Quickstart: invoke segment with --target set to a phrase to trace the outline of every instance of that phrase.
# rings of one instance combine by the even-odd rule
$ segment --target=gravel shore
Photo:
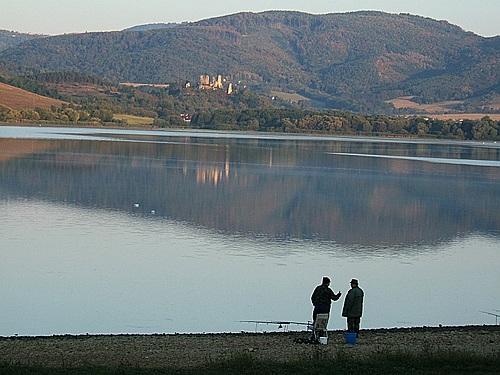
[[[108,367],[159,368],[165,367],[176,368],[190,368],[221,360],[229,359],[242,354],[249,354],[257,359],[284,362],[321,356],[334,357],[340,355],[347,355],[360,358],[376,353],[462,352],[488,356],[500,353],[500,326],[468,326],[464,327],[426,327],[422,328],[363,330],[356,346],[346,345],[341,331],[330,331],[328,345],[318,345],[297,343],[297,339],[305,339],[309,335],[305,332],[218,334],[130,335],[99,335],[28,337],[0,337],[0,364],[58,368],[89,367],[101,366]]]

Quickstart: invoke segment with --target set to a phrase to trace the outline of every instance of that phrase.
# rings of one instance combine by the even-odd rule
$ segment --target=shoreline
[[[136,333],[82,333],[74,334],[70,333],[37,335],[20,335],[16,334],[8,336],[4,336],[0,335],[0,341],[12,339],[23,339],[28,340],[58,338],[71,338],[108,337],[129,337],[133,336],[142,337],[167,336],[184,336],[191,337],[198,336],[202,337],[207,336],[230,336],[253,335],[259,336],[264,335],[306,334],[309,331],[301,330],[277,331],[242,331],[236,332],[175,332]],[[452,331],[456,330],[473,332],[476,331],[493,331],[500,330],[500,325],[490,324],[473,324],[469,325],[450,325],[428,326],[396,327],[361,328],[361,331],[365,333],[394,333]],[[329,334],[341,334],[346,331],[342,329],[328,329]]]
[[[208,137],[212,134],[215,139],[218,135],[224,138],[241,138],[262,139],[287,139],[294,138],[298,140],[341,141],[357,141],[391,143],[426,144],[439,144],[443,143],[467,146],[479,146],[496,147],[500,148],[500,142],[489,140],[484,141],[449,138],[425,137],[407,136],[396,134],[392,135],[388,134],[374,135],[350,134],[312,133],[279,132],[261,131],[233,130],[225,130],[193,128],[163,128],[151,126],[117,126],[95,125],[81,125],[73,126],[69,124],[38,124],[0,123],[0,127],[35,128],[56,128],[73,130],[82,129],[116,130],[125,132],[128,131],[133,131],[157,133],[176,133],[181,134],[193,133]]]
[[[47,368],[80,368],[84,367],[127,368],[168,368],[181,369],[198,368],[244,356],[248,357],[255,361],[287,364],[300,360],[309,360],[319,353],[323,358],[338,359],[344,356],[359,360],[369,360],[380,354],[422,356],[433,352],[451,356],[459,353],[477,358],[500,358],[500,325],[485,325],[483,326],[461,326],[390,328],[361,330],[358,342],[355,346],[346,345],[341,330],[329,331],[328,345],[300,343],[311,334],[305,331],[258,333],[156,334],[146,335],[129,334],[115,335],[72,335],[0,337],[0,363],[18,367]]]

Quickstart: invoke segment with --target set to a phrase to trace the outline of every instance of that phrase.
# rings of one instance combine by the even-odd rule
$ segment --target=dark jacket
[[[363,303],[364,293],[362,289],[358,287],[354,287],[349,290],[345,298],[344,303],[342,315],[343,317],[352,318],[360,318],[362,315]]]
[[[323,284],[316,287],[311,297],[311,300],[314,306],[325,305],[329,307],[331,304],[331,300],[336,301],[341,297],[341,293],[336,294],[326,285]]]

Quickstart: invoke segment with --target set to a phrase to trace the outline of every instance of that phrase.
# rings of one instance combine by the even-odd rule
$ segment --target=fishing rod
[[[251,320],[241,320],[238,322],[245,323],[255,323],[268,324],[272,324],[291,325],[289,324],[296,325],[300,325],[307,326],[311,324],[310,322],[305,322],[285,321],[269,321]]]
[[[484,311],[480,311],[481,313],[486,314],[491,316],[495,316],[496,320],[495,324],[498,325],[498,319],[500,318],[500,314],[497,314],[489,312]],[[499,311],[497,310],[496,310],[494,311]]]
[[[243,323],[254,323],[257,331],[257,326],[260,324],[269,324],[278,325],[278,329],[284,328],[286,330],[289,325],[305,326],[309,329],[312,325],[313,324],[311,322],[307,322],[283,321],[273,321],[253,320],[241,320],[238,322]]]

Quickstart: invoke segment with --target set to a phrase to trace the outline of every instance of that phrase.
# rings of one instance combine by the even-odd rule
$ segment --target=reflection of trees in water
[[[237,141],[193,143],[186,139],[186,144],[173,145],[109,142],[55,141],[37,141],[33,155],[9,158],[0,164],[0,188],[10,194],[94,207],[118,209],[128,212],[141,210],[145,213],[155,210],[158,215],[232,233],[263,234],[275,238],[311,238],[348,244],[373,245],[423,244],[452,239],[463,233],[500,231],[499,170],[495,168],[434,164],[397,160],[336,157],[326,154],[331,151],[360,152],[359,144],[315,143],[307,142]],[[363,153],[380,153],[380,144],[366,146],[361,144]],[[401,149],[402,145],[394,145],[394,149],[384,149],[386,153]],[[133,207],[134,202],[140,203],[139,209]]]
[[[11,139],[5,140],[0,139],[0,162],[25,156],[26,155],[30,156],[35,153],[46,151],[50,146],[47,142],[31,140],[32,141]]]

